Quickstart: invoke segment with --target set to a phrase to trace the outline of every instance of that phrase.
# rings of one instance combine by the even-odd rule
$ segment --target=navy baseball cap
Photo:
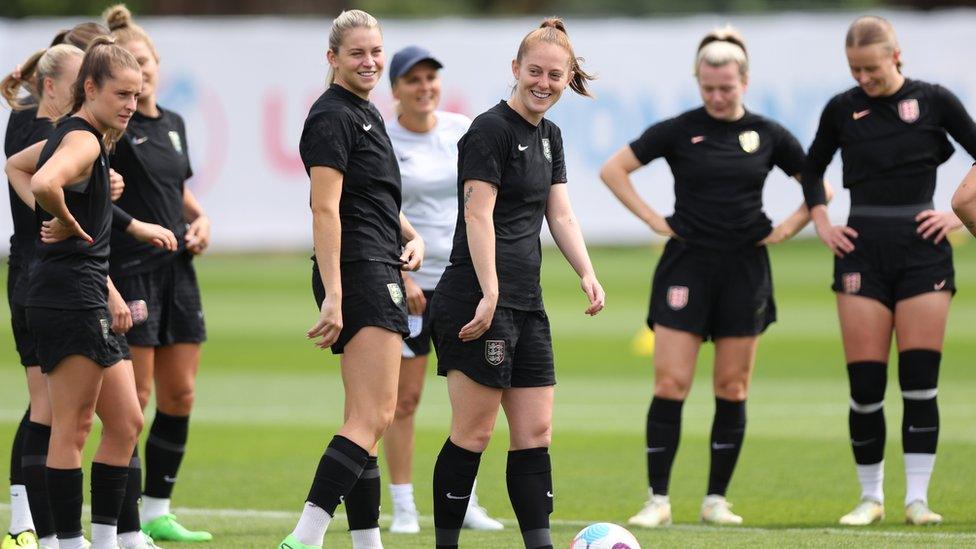
[[[417,64],[424,61],[430,62],[438,69],[442,68],[443,64],[433,57],[429,51],[418,46],[412,45],[399,50],[395,53],[390,64],[390,68],[389,73],[391,85],[395,83],[396,79],[404,75]]]

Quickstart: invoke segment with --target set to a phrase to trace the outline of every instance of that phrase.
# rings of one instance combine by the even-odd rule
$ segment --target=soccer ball
[[[622,527],[611,523],[596,523],[586,527],[576,535],[570,545],[570,549],[640,549],[640,545],[636,539],[629,531]]]

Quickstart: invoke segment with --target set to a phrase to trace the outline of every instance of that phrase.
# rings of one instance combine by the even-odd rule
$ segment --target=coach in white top
[[[404,340],[395,419],[385,434],[384,449],[390,472],[390,488],[393,501],[393,518],[390,531],[396,533],[418,533],[419,529],[411,479],[414,435],[414,415],[422,391],[430,343],[427,309],[427,302],[449,261],[458,210],[457,177],[457,143],[472,121],[464,115],[437,110],[441,95],[441,81],[438,71],[443,65],[426,50],[416,46],[407,46],[393,56],[389,71],[393,96],[397,101],[396,118],[388,122],[387,128],[399,165],[402,183],[402,211],[426,242],[426,252],[422,268],[414,273],[403,274],[410,317],[410,337]],[[472,492],[463,527],[484,530],[503,529],[501,523],[489,517]]]

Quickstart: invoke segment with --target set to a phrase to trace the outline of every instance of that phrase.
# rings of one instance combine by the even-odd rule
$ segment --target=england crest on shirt
[[[680,310],[687,306],[689,298],[689,288],[686,286],[669,286],[667,293],[667,303],[670,308],[675,311]]]
[[[177,131],[169,131],[168,135],[173,147],[178,153],[183,154],[183,148],[181,138]]]
[[[918,120],[920,113],[919,105],[917,99],[908,99],[898,102],[898,113],[900,118],[907,123],[913,123]]]
[[[552,160],[550,141],[547,137],[542,139],[543,151],[544,156],[551,164]]]
[[[755,131],[749,130],[740,133],[738,137],[740,145],[743,151],[750,154],[754,152],[759,148],[760,142],[759,134]]]
[[[494,366],[500,365],[505,359],[505,340],[486,340],[485,345],[485,359],[488,364]]]

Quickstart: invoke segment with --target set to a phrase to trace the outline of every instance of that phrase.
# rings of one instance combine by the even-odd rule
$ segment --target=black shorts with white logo
[[[477,304],[458,300],[436,293],[430,303],[432,336],[438,359],[438,375],[445,376],[449,370],[457,369],[479,384],[496,388],[525,387],[540,387],[556,385],[551,334],[548,317],[544,310],[526,311],[502,307],[496,308],[490,329],[475,341],[462,342],[457,334],[474,316]]]
[[[406,337],[409,333],[404,285],[399,269],[392,265],[380,262],[362,261],[341,264],[342,302],[342,313],[343,327],[336,342],[331,346],[332,354],[342,354],[345,346],[363,327],[372,326],[383,328]],[[325,290],[316,264],[313,261],[312,276],[312,286],[314,298],[319,311],[325,298]]]
[[[69,310],[34,307],[29,307],[26,312],[29,328],[35,339],[37,357],[43,373],[50,373],[64,359],[73,355],[81,355],[104,367],[109,367],[129,357],[129,349],[124,337],[116,334],[111,330],[112,319],[107,308],[79,310]]]
[[[15,346],[22,366],[35,366],[39,365],[35,349],[35,342],[27,323],[27,309],[20,301],[14,298],[16,286],[22,283],[22,277],[26,274],[20,266],[11,266],[8,271],[7,288],[8,303],[11,315],[11,323]]]
[[[851,217],[847,224],[858,232],[858,237],[852,240],[855,247],[854,251],[834,260],[834,279],[832,288],[835,292],[875,299],[893,311],[898,301],[930,292],[956,292],[951,244],[945,239],[936,245],[932,239],[923,239],[917,232],[918,223],[911,219],[889,219],[870,217]]]
[[[706,340],[724,337],[743,337],[761,334],[776,318],[772,276],[766,246],[746,247],[728,251],[721,251],[691,246],[675,239],[669,239],[654,273],[647,324],[653,329],[655,324],[700,335]]]
[[[409,330],[410,334],[404,339],[403,343],[402,358],[409,358],[425,356],[430,353],[431,345],[430,318],[430,304],[433,294],[433,290],[422,290],[428,304],[421,315],[408,314],[408,318]]]
[[[144,347],[156,347],[184,343],[201,343],[206,340],[206,329],[198,282],[190,253],[182,253],[151,271],[129,276],[113,277],[113,282],[125,301],[145,300],[149,316],[146,321],[133,327],[125,336],[130,345]]]

